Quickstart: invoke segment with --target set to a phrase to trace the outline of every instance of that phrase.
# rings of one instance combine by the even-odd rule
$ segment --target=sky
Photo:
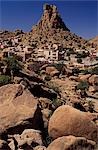
[[[86,39],[90,39],[98,35],[98,1],[96,0],[86,0],[88,1],[82,0],[83,1],[79,0],[76,1],[72,0],[66,1],[68,0],[46,0],[48,1],[39,0],[33,1],[35,0],[0,0],[0,30],[4,29],[13,31],[13,30],[17,29],[21,29],[25,32],[26,32],[30,31],[33,25],[37,24],[37,23],[41,17],[43,10],[43,4],[46,3],[51,4],[55,4],[57,7],[62,18],[66,25],[71,31],[72,32]]]

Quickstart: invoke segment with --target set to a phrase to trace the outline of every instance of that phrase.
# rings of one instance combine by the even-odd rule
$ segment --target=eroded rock
[[[48,146],[47,150],[70,150],[68,149],[73,150],[94,150],[95,146],[95,142],[90,140],[85,139],[87,138],[81,137],[77,137],[73,136],[69,135],[71,136],[66,136],[60,137],[55,140]]]
[[[55,111],[51,117],[49,121],[49,128],[48,126],[49,135],[54,139],[59,138],[57,137],[72,135],[76,136],[80,136],[84,137],[88,139],[94,140],[94,141],[98,142],[98,128],[93,121],[92,121],[87,112],[82,112],[76,109],[71,107],[72,106],[64,105],[62,106],[61,106],[55,110]]]

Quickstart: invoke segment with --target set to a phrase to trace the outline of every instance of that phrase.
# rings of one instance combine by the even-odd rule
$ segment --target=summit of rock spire
[[[36,27],[41,30],[44,30],[48,31],[52,29],[61,29],[66,31],[70,31],[69,30],[66,26],[61,17],[56,6],[54,5],[45,4],[43,7],[43,14],[41,18]]]

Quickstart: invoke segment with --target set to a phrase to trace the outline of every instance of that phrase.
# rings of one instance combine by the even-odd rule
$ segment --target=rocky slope
[[[89,40],[89,42],[94,43],[98,45],[98,36],[94,37],[94,38]]]
[[[75,48],[81,48],[85,49],[92,47],[92,44],[91,44],[87,41],[71,32],[65,24],[62,19],[58,11],[56,6],[54,5],[44,5],[44,11],[40,20],[36,26],[33,26],[31,32],[28,33],[23,36],[23,42],[31,44],[36,44],[38,46],[43,46],[48,43],[48,44],[52,44],[56,43],[62,45],[63,45],[64,48],[68,47]]]

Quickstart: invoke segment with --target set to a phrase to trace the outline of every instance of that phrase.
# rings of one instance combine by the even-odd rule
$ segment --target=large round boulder
[[[90,140],[85,139],[87,138],[81,137],[70,136],[72,135],[68,136],[66,136],[60,137],[55,140],[48,146],[47,150],[94,150],[95,146],[95,142]]]
[[[91,118],[90,120],[90,114],[89,116],[87,112],[82,112],[72,107],[67,105],[62,105],[64,106],[61,106],[55,110],[55,111],[51,117],[49,121],[48,131],[50,136],[54,139],[59,138],[57,137],[72,135],[76,136],[85,137],[85,138],[93,140],[97,142],[98,140],[98,128],[92,120]]]

